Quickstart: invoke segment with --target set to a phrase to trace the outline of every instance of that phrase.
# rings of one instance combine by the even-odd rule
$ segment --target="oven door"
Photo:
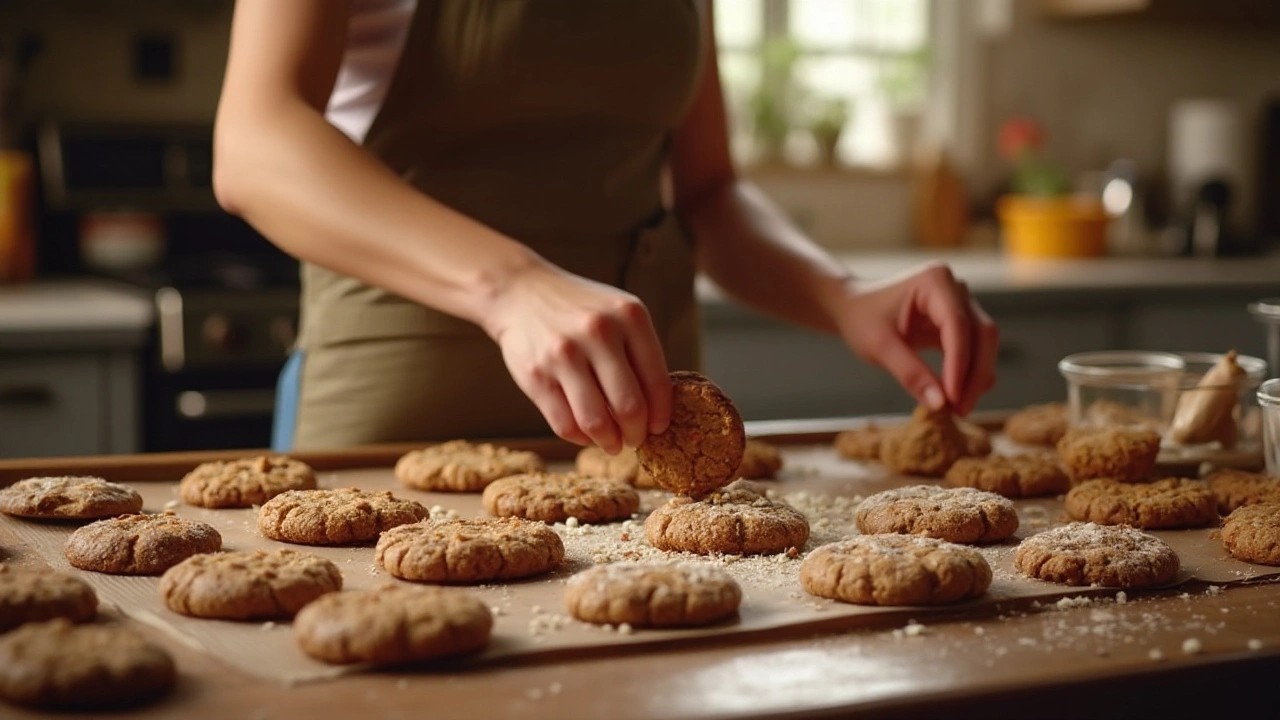
[[[275,401],[277,370],[227,374],[154,374],[148,397],[148,409],[144,440],[147,452],[165,451],[227,449],[260,449],[269,447]]]

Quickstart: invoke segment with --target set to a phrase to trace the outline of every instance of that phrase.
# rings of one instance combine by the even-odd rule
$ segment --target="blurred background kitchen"
[[[1247,307],[1280,289],[1280,2],[1261,0],[716,0],[721,66],[740,166],[810,233],[866,277],[885,277],[930,257],[948,261],[1002,326],[999,382],[982,407],[1006,409],[1064,397],[1057,360],[1077,351],[1128,348],[1243,352],[1266,358],[1268,325]],[[294,338],[298,266],[255,233],[217,208],[210,189],[211,129],[227,46],[233,0],[2,0],[0,15],[0,457],[267,446],[276,375]],[[703,286],[706,371],[734,397],[747,419],[864,415],[908,410],[911,402],[887,376],[854,360],[837,340],[790,328],[724,302],[710,284]]]

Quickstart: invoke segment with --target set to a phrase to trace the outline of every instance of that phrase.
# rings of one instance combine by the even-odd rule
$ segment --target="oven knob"
[[[221,314],[214,314],[207,317],[202,324],[202,334],[205,344],[212,349],[224,352],[234,351],[244,346],[246,338],[244,330],[235,324],[227,317]]]

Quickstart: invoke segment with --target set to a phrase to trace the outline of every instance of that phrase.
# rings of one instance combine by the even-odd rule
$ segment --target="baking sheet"
[[[1073,588],[1027,579],[1012,570],[1017,539],[1066,521],[1060,497],[1016,501],[1022,526],[1014,540],[981,549],[993,568],[995,578],[987,595],[965,604],[934,608],[881,608],[849,605],[807,596],[798,584],[799,559],[783,555],[748,558],[712,558],[738,579],[745,593],[739,617],[727,623],[704,629],[620,631],[573,621],[562,609],[563,584],[570,575],[597,562],[675,557],[649,548],[643,537],[643,514],[666,500],[663,492],[645,491],[641,513],[630,522],[572,528],[559,523],[555,528],[566,542],[566,562],[557,572],[541,578],[471,589],[495,610],[493,645],[482,655],[464,662],[469,665],[498,661],[547,659],[568,654],[623,652],[636,646],[687,641],[709,636],[890,626],[934,613],[979,614],[999,602],[1043,600],[1110,591],[1097,588]],[[307,658],[295,645],[289,623],[244,623],[190,618],[169,612],[158,597],[158,578],[112,576],[75,570],[62,558],[62,548],[75,525],[37,522],[3,516],[0,520],[55,568],[81,575],[94,586],[103,602],[137,619],[163,629],[184,642],[255,676],[291,683],[335,677],[361,668],[328,666]],[[851,512],[860,498],[887,488],[919,483],[921,479],[892,476],[881,466],[840,460],[827,444],[783,447],[786,465],[778,480],[762,484],[809,515],[813,533],[805,550],[854,534]],[[1179,552],[1183,567],[1175,583],[1195,579],[1216,584],[1236,583],[1280,573],[1280,569],[1243,563],[1227,557],[1208,529],[1155,532]],[[171,508],[183,516],[210,523],[222,532],[226,550],[272,549],[286,545],[258,535],[255,510],[211,510],[178,504],[175,483],[136,483],[149,513]],[[478,495],[428,493],[399,487],[388,469],[319,473],[320,487],[354,486],[371,490],[390,489],[432,507],[434,515],[484,516]],[[308,549],[335,562],[343,572],[345,588],[363,588],[396,581],[375,565],[372,545]],[[998,439],[997,451],[1016,449]]]

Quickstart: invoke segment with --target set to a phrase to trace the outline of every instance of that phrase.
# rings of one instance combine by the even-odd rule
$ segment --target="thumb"
[[[946,405],[946,397],[935,374],[922,359],[897,336],[890,335],[881,341],[875,352],[880,365],[896,379],[900,385],[922,405],[934,411],[943,409]]]

